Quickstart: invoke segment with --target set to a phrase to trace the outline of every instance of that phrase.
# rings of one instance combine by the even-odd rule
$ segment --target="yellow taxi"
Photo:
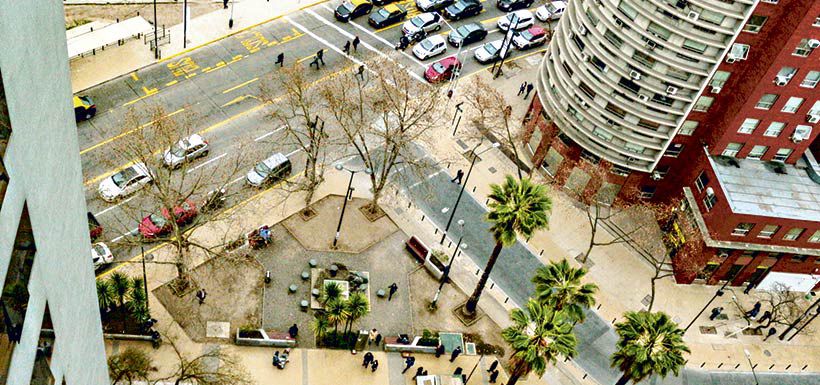
[[[79,96],[75,95],[73,98],[73,105],[75,114],[75,118],[77,122],[90,119],[96,114],[96,106],[91,98],[87,96]]]

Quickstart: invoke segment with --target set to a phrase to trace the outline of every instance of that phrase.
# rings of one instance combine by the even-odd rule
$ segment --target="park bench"
[[[297,341],[290,337],[289,333],[285,332],[280,332],[269,330],[265,330],[259,329],[262,334],[263,338],[248,338],[239,336],[239,330],[237,330],[235,343],[238,345],[251,346],[282,347],[295,347]]]
[[[385,337],[384,342],[384,350],[388,352],[399,352],[406,353],[404,352],[415,353],[423,353],[434,354],[436,347],[416,345],[420,338],[417,336],[412,338],[410,344],[402,344],[398,342],[398,337]]]
[[[416,236],[412,236],[406,243],[406,249],[421,262],[425,262],[430,252],[429,248],[420,240]]]

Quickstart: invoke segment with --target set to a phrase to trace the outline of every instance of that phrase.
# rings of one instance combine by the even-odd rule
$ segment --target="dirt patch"
[[[152,23],[154,18],[153,4],[136,4],[134,5],[65,5],[65,15],[66,25],[78,24],[84,21],[110,21],[123,20],[137,16],[141,16]],[[157,25],[169,27],[182,23],[182,1],[175,4],[157,4]],[[194,18],[222,8],[221,4],[210,1],[201,1],[189,0],[188,4],[191,13],[190,17]]]
[[[260,326],[261,320],[262,288],[264,273],[260,264],[251,258],[243,259],[213,258],[190,272],[192,285],[206,290],[207,296],[204,303],[200,305],[195,295],[195,289],[181,297],[174,294],[169,282],[153,291],[157,298],[193,341],[202,342],[215,340],[206,338],[206,326],[209,321],[230,323],[232,332],[238,328],[248,325]]]

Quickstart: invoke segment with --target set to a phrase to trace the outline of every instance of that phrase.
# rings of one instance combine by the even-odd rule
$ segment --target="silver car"
[[[138,163],[128,167],[101,181],[99,187],[98,191],[103,200],[108,202],[112,202],[120,198],[134,193],[153,181],[151,174],[144,163]]]
[[[203,137],[197,134],[194,134],[190,136],[182,139],[176,143],[169,149],[164,152],[163,157],[163,162],[165,166],[173,169],[179,167],[184,163],[195,159],[201,157],[207,156],[209,152],[209,144]]]

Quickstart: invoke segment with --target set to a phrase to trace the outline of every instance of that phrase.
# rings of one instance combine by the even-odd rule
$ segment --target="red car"
[[[539,26],[533,26],[526,30],[516,34],[512,40],[513,45],[519,49],[522,50],[542,45],[546,43],[547,39],[547,34],[545,29]]]
[[[167,234],[172,230],[171,215],[167,209],[163,209],[161,215],[156,213],[145,217],[139,224],[138,229],[141,235],[146,238],[153,238]],[[183,226],[191,223],[198,213],[195,205],[191,200],[187,200],[173,209],[174,213],[173,217],[176,218],[176,222],[178,226]]]
[[[433,63],[427,69],[424,74],[426,80],[431,83],[437,83],[449,80],[453,75],[454,71],[460,70],[462,65],[458,59],[454,56],[450,56]]]

